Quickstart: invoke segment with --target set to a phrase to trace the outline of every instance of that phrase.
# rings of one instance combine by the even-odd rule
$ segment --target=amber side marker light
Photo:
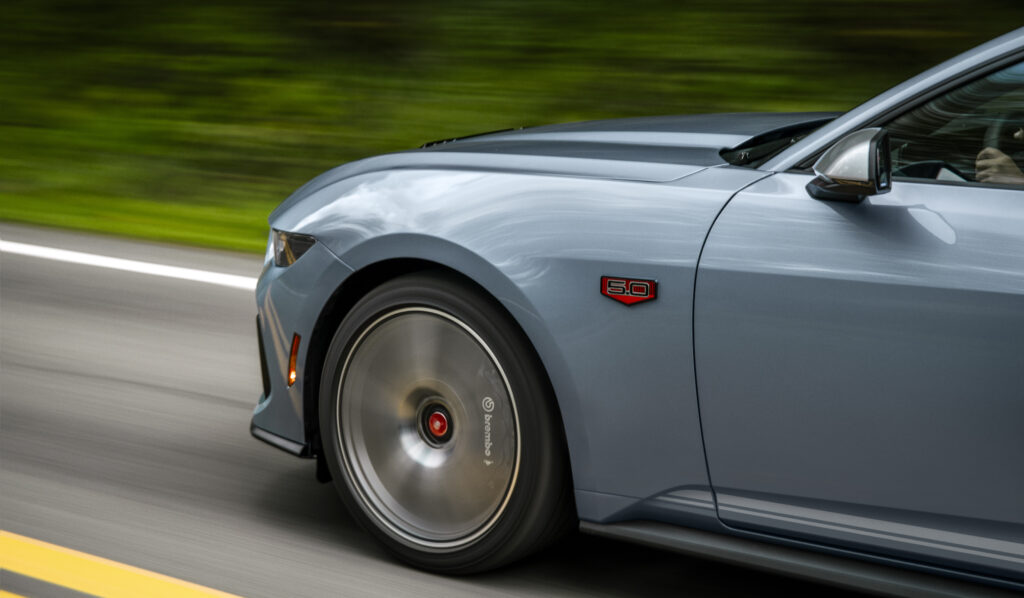
[[[289,362],[288,377],[288,387],[292,386],[295,382],[297,378],[296,366],[298,349],[299,349],[300,337],[298,334],[294,334],[293,337]]]

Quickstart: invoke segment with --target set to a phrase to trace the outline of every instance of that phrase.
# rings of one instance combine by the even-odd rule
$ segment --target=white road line
[[[206,283],[249,290],[255,290],[257,278],[152,263],[104,256],[100,255],[0,240],[0,252],[4,252],[65,262],[172,278]]]

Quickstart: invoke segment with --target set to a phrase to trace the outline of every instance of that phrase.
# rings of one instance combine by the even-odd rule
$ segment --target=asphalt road
[[[248,433],[250,413],[259,394],[260,380],[254,327],[255,303],[250,291],[2,253],[0,268],[0,527],[9,531],[239,595],[255,597],[352,596],[716,596],[850,594],[778,576],[578,534],[531,559],[493,573],[466,578],[446,578],[423,573],[394,562],[347,516],[332,486],[317,483],[312,462],[291,457],[253,439]],[[0,239],[254,277],[260,272],[261,256],[219,253],[0,224]],[[5,590],[33,596],[74,594],[6,572],[0,582]]]

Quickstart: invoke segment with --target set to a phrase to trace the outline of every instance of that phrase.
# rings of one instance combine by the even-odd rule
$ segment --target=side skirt
[[[606,524],[581,521],[580,530],[585,533],[666,549],[696,557],[714,559],[749,568],[767,571],[855,590],[902,596],[981,597],[1020,596],[1016,592],[1006,591],[988,585],[984,586],[895,567],[738,537],[655,522],[640,521]],[[1019,590],[1024,587],[1009,581],[978,577],[979,581]]]

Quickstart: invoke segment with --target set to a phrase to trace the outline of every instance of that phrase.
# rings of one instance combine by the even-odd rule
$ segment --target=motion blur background
[[[481,0],[463,5],[405,0],[295,2],[283,0],[244,3],[204,0],[160,2],[4,0],[0,42],[0,219],[253,251],[264,249],[268,211],[308,178],[339,163],[374,154],[411,148],[431,140],[503,128],[612,117],[725,111],[844,110],[930,66],[1024,23],[1024,1],[759,1]]]

